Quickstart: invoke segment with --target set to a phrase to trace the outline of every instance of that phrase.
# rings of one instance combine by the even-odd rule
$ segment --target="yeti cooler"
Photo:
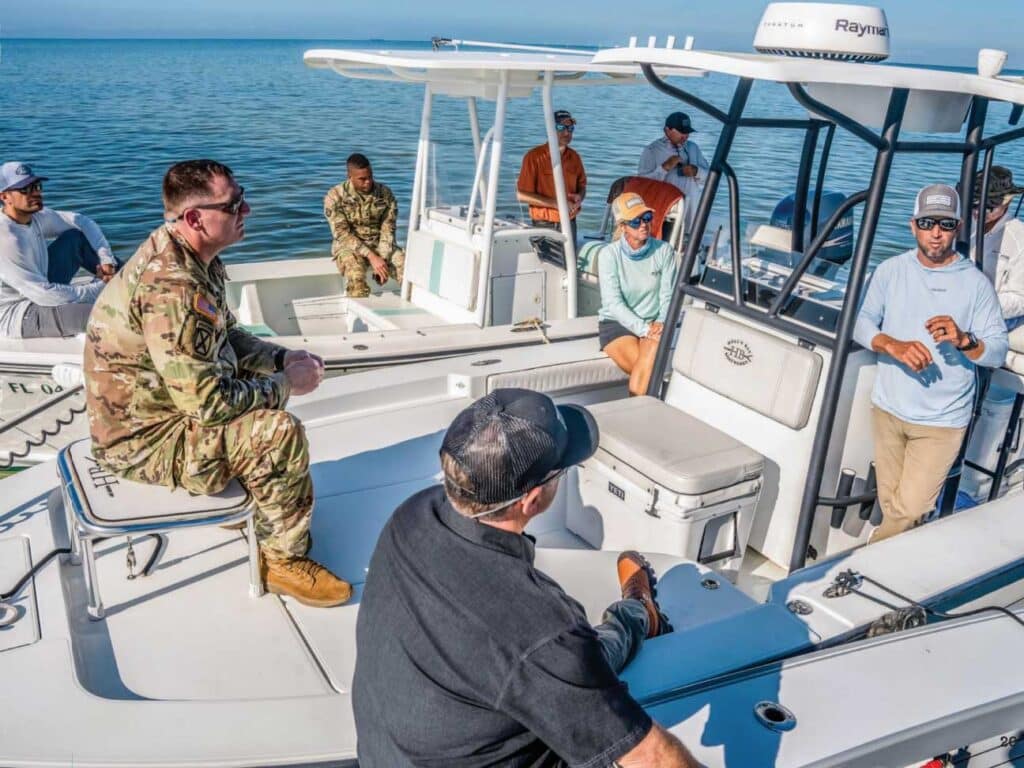
[[[694,417],[649,396],[597,404],[589,407],[600,427],[600,446],[596,454],[579,468],[581,504],[568,512],[568,529],[596,548],[610,550],[635,549],[681,556],[726,571],[738,571],[746,545],[761,484],[764,458],[756,451]]]

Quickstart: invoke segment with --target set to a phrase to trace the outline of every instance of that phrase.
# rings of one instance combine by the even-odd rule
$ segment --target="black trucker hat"
[[[530,390],[509,388],[496,390],[474,402],[454,419],[444,438],[440,452],[449,454],[467,475],[470,487],[461,489],[466,499],[483,504],[511,503],[542,483],[554,472],[578,464],[593,455],[598,446],[599,430],[593,417],[584,407],[573,405],[555,405],[549,396]]]

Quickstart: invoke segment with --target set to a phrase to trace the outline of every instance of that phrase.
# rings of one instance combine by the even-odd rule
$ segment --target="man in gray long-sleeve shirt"
[[[973,410],[976,366],[997,367],[1003,363],[1009,345],[995,290],[980,270],[952,248],[962,220],[958,192],[946,185],[937,184],[923,188],[917,196],[911,227],[918,247],[887,260],[875,270],[858,315],[854,337],[859,344],[878,353],[878,366],[871,400],[878,496],[884,519],[871,538],[874,543],[915,526],[933,507],[959,450]]]
[[[91,307],[105,284],[115,273],[117,264],[106,240],[99,228],[91,219],[73,212],[56,211],[43,207],[42,183],[46,178],[35,175],[29,165],[19,162],[8,162],[0,166],[0,200],[4,206],[0,219],[0,336],[15,338],[55,337],[73,335],[84,331]],[[80,267],[96,275],[91,282],[71,284]],[[48,238],[56,239],[47,245]]]

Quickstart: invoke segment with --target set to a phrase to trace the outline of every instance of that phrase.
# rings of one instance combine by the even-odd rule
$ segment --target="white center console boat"
[[[653,46],[604,50],[594,57],[601,67],[640,65],[653,85],[723,123],[668,320],[649,395],[628,400],[624,379],[589,339],[495,351],[336,378],[291,405],[308,429],[316,500],[313,555],[358,587],[352,604],[315,610],[272,595],[252,598],[246,537],[211,525],[171,525],[176,515],[222,523],[228,500],[207,505],[120,481],[75,460],[34,468],[7,482],[0,520],[0,763],[7,765],[166,766],[355,765],[356,741],[350,698],[359,592],[378,533],[398,502],[438,480],[440,440],[453,417],[474,399],[497,387],[530,387],[592,407],[603,434],[597,455],[565,475],[553,507],[533,524],[538,565],[581,602],[594,620],[618,594],[613,565],[621,548],[643,549],[660,575],[659,597],[675,632],[650,640],[623,674],[633,694],[709,768],[783,768],[1009,764],[1020,758],[1016,730],[1024,717],[1024,671],[1013,660],[1024,632],[1015,610],[1024,598],[1024,530],[1016,522],[1021,486],[996,477],[994,499],[868,547],[863,545],[876,520],[868,413],[875,357],[850,341],[894,156],[903,151],[958,154],[967,208],[975,171],[990,166],[996,149],[1023,137],[1024,84],[997,76],[862,63],[885,53],[889,32],[883,13],[854,6],[770,5],[758,39],[772,53],[721,53]],[[739,231],[740,182],[729,161],[740,131],[802,131],[792,222],[743,240]],[[822,220],[815,201],[827,149],[818,142],[838,129],[861,139],[876,160],[863,188]],[[737,78],[732,104],[716,107],[658,76],[661,65],[719,72]],[[782,83],[809,114],[803,119],[748,118],[744,108],[757,79]],[[855,216],[856,240],[844,264],[825,264],[822,250],[844,218]],[[729,232],[707,238],[704,230],[723,179],[730,190]],[[47,554],[69,548],[69,533],[90,538],[96,556],[47,564]],[[125,534],[128,516],[166,522],[160,536]],[[900,137],[909,130],[958,136],[909,141]]]

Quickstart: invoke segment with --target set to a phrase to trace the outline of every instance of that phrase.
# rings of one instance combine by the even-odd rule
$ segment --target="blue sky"
[[[635,33],[639,37],[695,34],[698,47],[748,50],[766,0],[647,0],[635,5],[619,0],[561,0],[515,0],[508,2],[472,0],[374,0],[370,3],[347,0],[178,0],[168,3],[145,0],[35,0],[30,3],[4,3],[0,15],[1,37],[187,37],[340,39],[425,39],[435,35],[491,40],[607,45],[620,43]],[[972,64],[980,47],[1001,48],[1010,52],[1008,67],[1024,70],[1024,0],[977,0],[955,3],[948,0],[894,0],[884,5],[893,33],[893,60],[957,65]]]

